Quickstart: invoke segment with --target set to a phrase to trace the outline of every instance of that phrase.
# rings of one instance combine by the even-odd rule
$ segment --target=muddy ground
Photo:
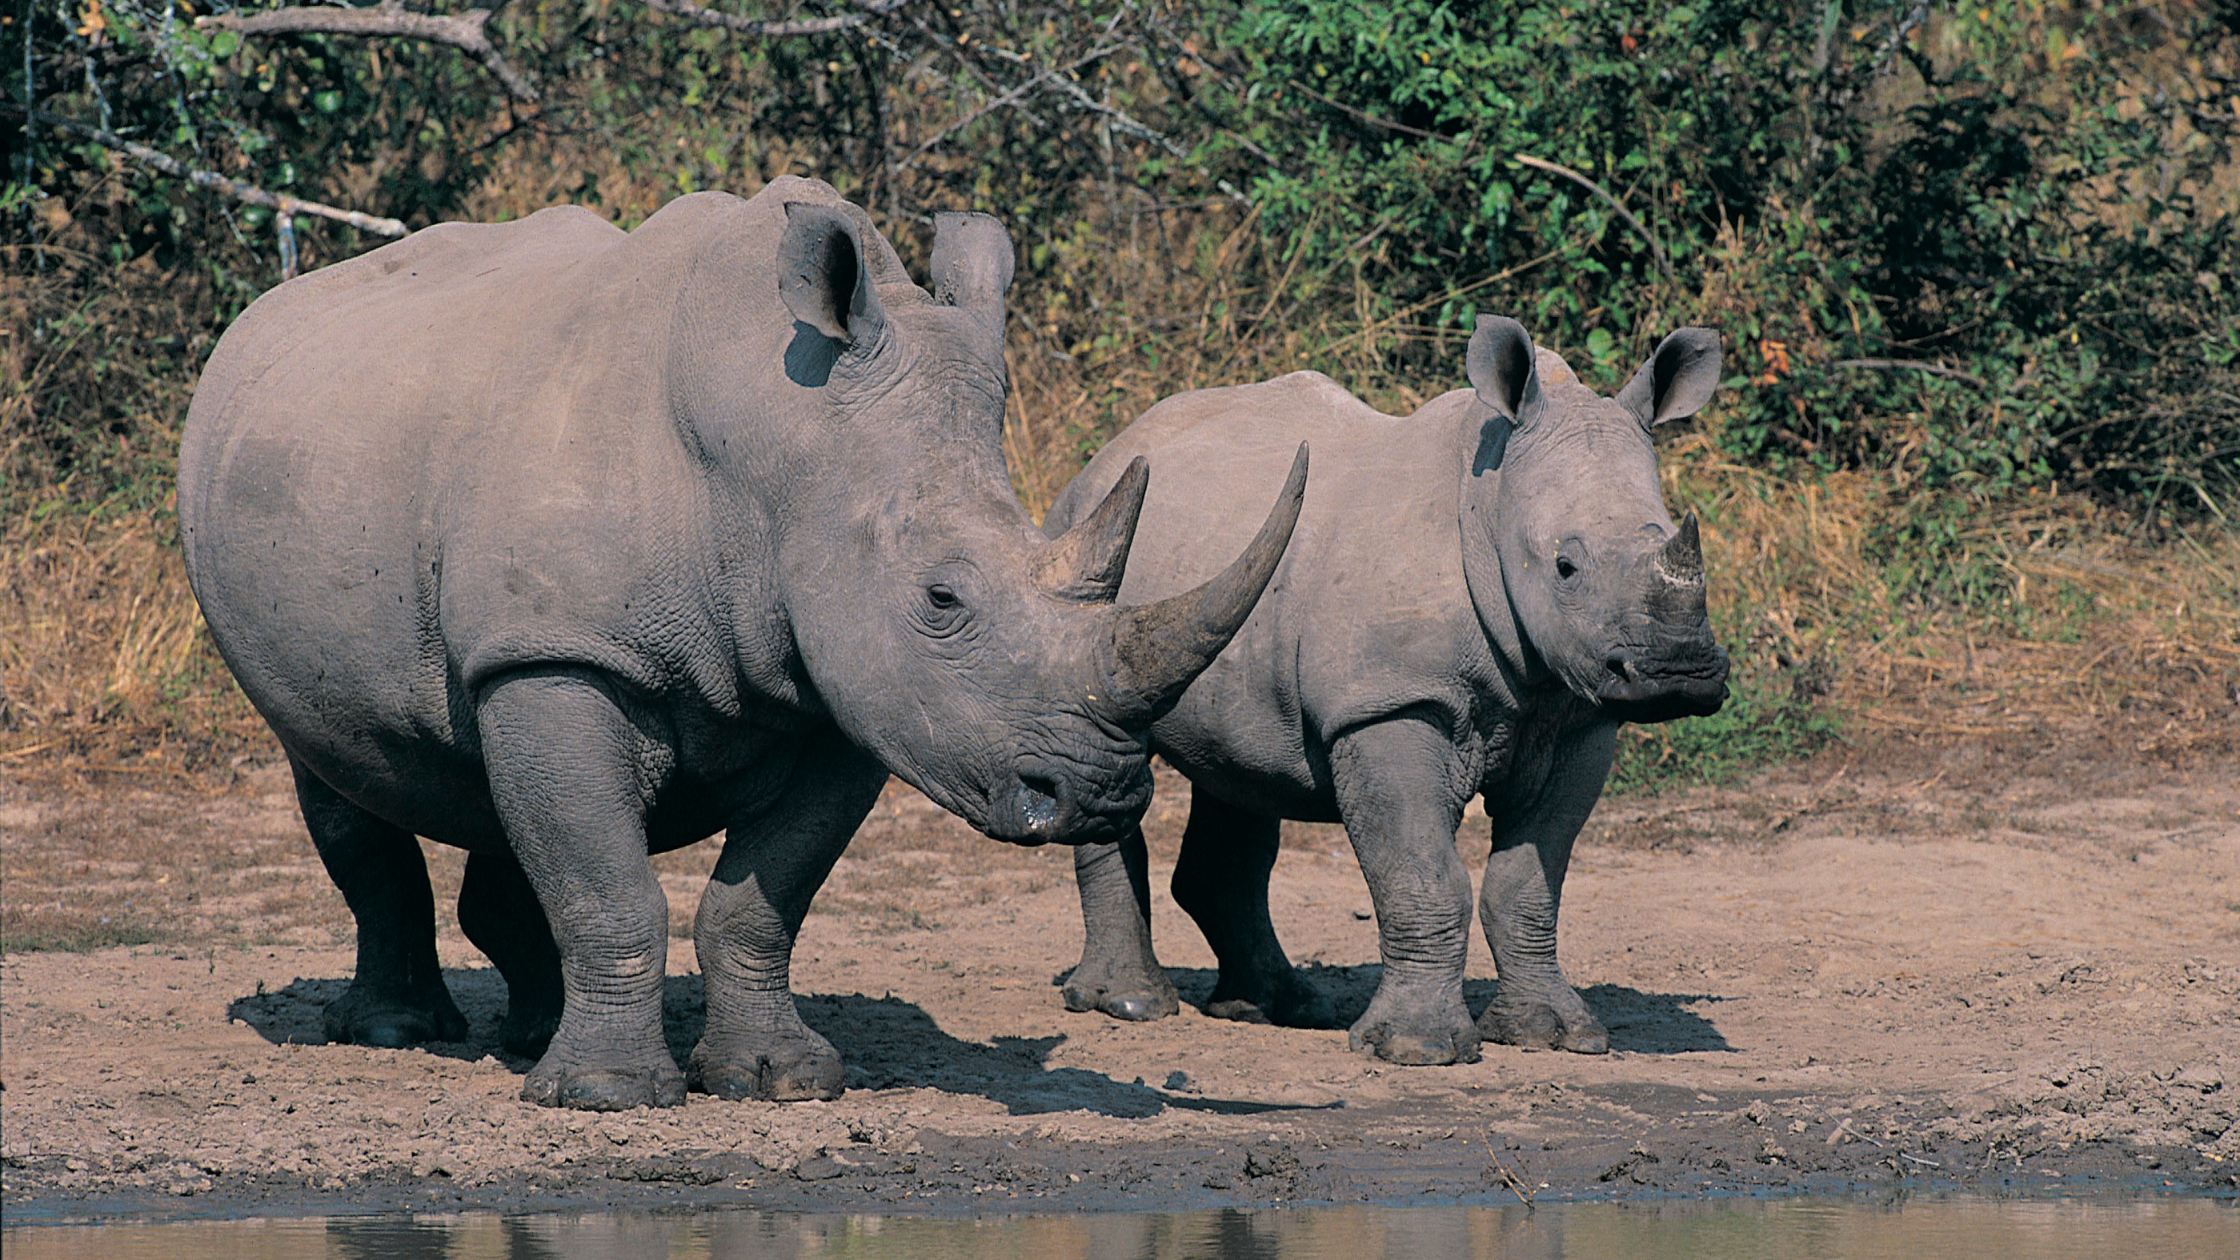
[[[1589,1057],[1487,1046],[1482,1063],[1448,1068],[1394,1068],[1348,1053],[1343,1034],[1217,1022],[1194,1008],[1150,1026],[1064,1011],[1057,987],[1081,940],[1067,854],[1009,849],[976,836],[908,790],[894,786],[811,914],[794,971],[804,1017],[838,1044],[850,1068],[846,1097],[827,1104],[728,1104],[697,1095],[674,1111],[595,1115],[540,1110],[517,1099],[524,1064],[495,1050],[504,987],[445,915],[441,951],[474,1039],[410,1052],[318,1045],[320,1007],[351,973],[350,922],[303,836],[281,766],[244,760],[231,786],[196,787],[162,773],[14,777],[0,802],[7,954],[0,970],[0,1158],[9,1224],[102,1217],[729,1204],[876,1212],[1173,1208],[1281,1201],[1580,1199],[1749,1192],[2240,1193],[2240,765],[2227,755],[2172,760],[2120,731],[2093,738],[1855,745],[1729,788],[1605,801],[1581,844],[1565,904],[1566,967],[1612,1030],[1612,1054]],[[1350,1020],[1366,1006],[1378,972],[1368,897],[1339,830],[1289,826],[1273,889],[1278,930]],[[713,845],[659,859],[673,905],[669,1030],[680,1056],[695,1037],[699,988],[687,929]],[[1211,991],[1211,953],[1162,893],[1156,932],[1187,1005]],[[1150,823],[1155,866],[1171,864],[1188,789],[1168,775]],[[1475,1010],[1491,996],[1491,961],[1476,940],[1468,996]],[[430,848],[440,898],[457,889],[458,855]],[[1461,841],[1475,865],[1487,842],[1478,818]]]

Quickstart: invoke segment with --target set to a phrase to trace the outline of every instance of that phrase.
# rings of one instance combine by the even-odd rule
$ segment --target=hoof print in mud
[[[559,1072],[532,1071],[523,1083],[522,1099],[541,1106],[593,1111],[620,1111],[643,1107],[675,1107],[684,1104],[686,1091],[683,1074],[672,1067],[667,1071],[652,1070],[612,1069]]]

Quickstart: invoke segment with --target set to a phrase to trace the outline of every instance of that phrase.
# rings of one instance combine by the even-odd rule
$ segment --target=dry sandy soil
[[[2026,741],[1846,748],[1731,788],[1605,801],[1581,846],[1565,902],[1567,969],[1612,1029],[1612,1054],[1588,1057],[1488,1046],[1480,1064],[1400,1069],[1349,1054],[1343,1034],[1217,1022],[1188,1005],[1211,991],[1211,954],[1170,900],[1154,908],[1162,951],[1187,1001],[1181,1016],[1148,1026],[1063,1011],[1057,986],[1081,940],[1067,854],[1009,849],[978,837],[908,790],[893,787],[811,914],[794,971],[804,1013],[850,1064],[846,1097],[830,1104],[732,1104],[695,1095],[683,1109],[601,1116],[540,1110],[517,1099],[524,1065],[494,1052],[504,987],[445,917],[441,951],[474,1039],[407,1052],[318,1045],[319,1010],[349,979],[350,921],[302,835],[282,769],[248,760],[224,789],[30,777],[0,783],[7,955],[0,973],[0,1137],[10,1224],[109,1216],[728,1204],[881,1212],[1203,1206],[1234,1202],[1919,1190],[2234,1194],[2240,1152],[2240,769],[2227,754],[2172,762],[2115,735],[2036,746]],[[1338,830],[1290,827],[1273,889],[1278,930],[1351,1019],[1366,1005],[1378,971],[1368,897]],[[687,931],[712,844],[660,859],[672,903],[670,1033],[680,1054],[695,1036],[699,988]],[[1188,789],[1167,777],[1150,823],[1155,865],[1171,863]],[[1481,939],[1471,958],[1473,1008],[1491,996],[1492,970]],[[458,855],[430,848],[440,899],[459,879]],[[1466,857],[1483,859],[1483,819],[1464,831]]]

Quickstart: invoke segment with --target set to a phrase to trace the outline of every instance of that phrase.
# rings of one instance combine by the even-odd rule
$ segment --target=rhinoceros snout
[[[1121,839],[1148,801],[1148,781],[1138,786],[1133,775],[1123,775],[1111,799],[1087,799],[1068,775],[1029,759],[1017,768],[1009,783],[994,794],[985,831],[994,838],[1019,845],[1106,843]]]
[[[1622,720],[1646,723],[1717,713],[1726,699],[1730,662],[1724,650],[1708,641],[1679,650],[1652,654],[1614,653],[1604,662],[1608,677],[1596,696],[1604,708]]]
[[[1046,776],[1028,773],[1020,776],[1017,791],[1017,807],[1021,822],[1029,833],[1038,835],[1054,831],[1063,815],[1062,787],[1056,780]]]

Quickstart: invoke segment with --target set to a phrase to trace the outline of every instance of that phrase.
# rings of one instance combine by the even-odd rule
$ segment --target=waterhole
[[[1523,1260],[1790,1260],[2141,1260],[2240,1257],[2240,1204],[2228,1200],[2028,1201],[1955,1198],[1886,1204],[1816,1200],[1588,1204],[1230,1209],[1189,1213],[918,1217],[784,1214],[747,1211],[511,1216],[497,1213],[40,1226],[5,1230],[9,1260],[422,1260],[731,1260],[1407,1260],[1475,1257]]]

